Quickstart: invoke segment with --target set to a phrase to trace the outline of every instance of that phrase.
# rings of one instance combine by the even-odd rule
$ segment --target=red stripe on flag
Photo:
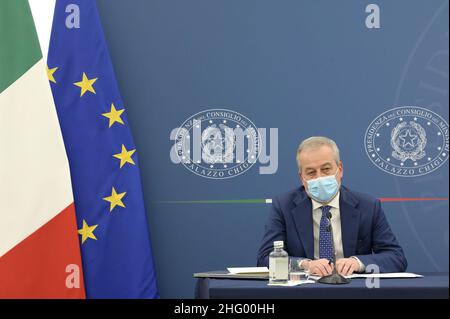
[[[445,201],[449,199],[447,198],[377,198],[382,202],[397,202],[414,201]]]
[[[81,260],[74,206],[72,204],[13,248],[0,258],[0,298],[85,298],[85,293]],[[79,282],[79,288],[74,288],[74,284]],[[78,280],[75,268],[79,270]]]

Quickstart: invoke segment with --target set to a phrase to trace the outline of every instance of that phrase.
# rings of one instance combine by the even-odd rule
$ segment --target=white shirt
[[[334,242],[334,248],[336,260],[339,259],[344,258],[341,228],[341,222],[339,204],[340,193],[338,193],[331,202],[325,206],[331,206],[330,212],[332,215],[331,221],[332,225],[333,236]],[[322,211],[321,207],[324,205],[312,199],[313,228],[314,244],[314,258],[319,260],[319,242],[320,226],[320,222],[322,215]]]

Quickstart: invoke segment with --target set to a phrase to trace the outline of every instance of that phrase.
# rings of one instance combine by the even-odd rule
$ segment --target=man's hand
[[[321,259],[317,260],[314,260],[306,261],[304,267],[312,275],[326,276],[331,274],[333,269],[332,264],[330,265],[328,260],[326,259]]]
[[[341,258],[343,259],[338,259],[336,262],[336,269],[338,273],[344,276],[347,276],[352,274],[356,271],[358,271],[360,266],[358,262],[355,258]]]

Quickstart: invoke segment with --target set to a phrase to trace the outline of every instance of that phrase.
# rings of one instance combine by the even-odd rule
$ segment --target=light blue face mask
[[[307,192],[313,199],[321,203],[327,203],[331,201],[337,194],[339,190],[339,185],[337,181],[336,176],[339,172],[339,168],[336,173],[336,174],[328,176],[318,178],[307,181],[308,188]]]

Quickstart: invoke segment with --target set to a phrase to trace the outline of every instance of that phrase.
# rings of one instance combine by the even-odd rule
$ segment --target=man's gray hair
[[[339,149],[337,145],[334,141],[329,138],[320,136],[314,136],[308,138],[301,142],[297,150],[297,156],[296,154],[297,163],[299,168],[299,172],[301,171],[300,160],[299,162],[300,153],[305,150],[312,150],[320,148],[321,146],[326,145],[330,147],[334,151],[336,164],[339,165],[340,161],[340,154]]]

